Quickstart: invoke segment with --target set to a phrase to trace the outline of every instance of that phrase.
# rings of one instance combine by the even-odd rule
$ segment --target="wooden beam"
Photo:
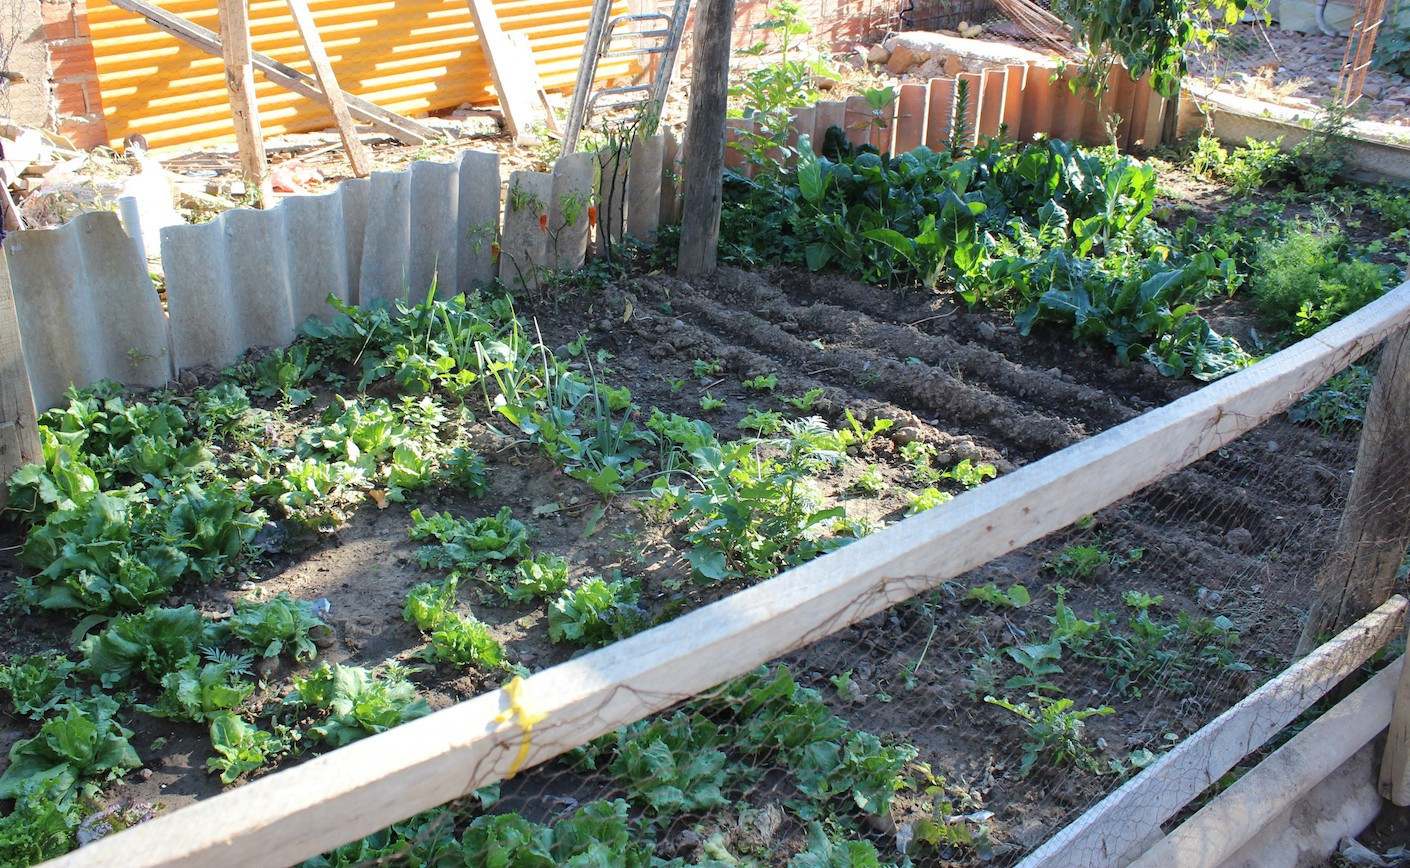
[[[1382,731],[1390,717],[1396,685],[1406,668],[1403,655],[1279,748],[1132,863],[1133,868],[1222,866],[1270,822],[1302,799]]]
[[[366,150],[358,137],[353,121],[306,0],[285,0],[294,20],[315,73],[320,90],[337,126],[355,177],[367,177],[371,170],[370,161]]]
[[[1056,530],[1173,473],[1260,425],[1410,319],[1409,282],[1318,334],[1225,379],[1077,444],[797,568],[638,635],[540,672],[517,684],[515,694],[496,690],[101,840],[52,863],[57,866],[235,866],[295,863],[537,764],[835,632]],[[1362,632],[1298,663],[1299,671],[1327,672],[1380,645],[1399,626],[1400,598]],[[527,714],[537,721],[530,734],[515,722]],[[1270,688],[1285,704],[1296,705],[1279,687]]]
[[[1374,612],[1294,664],[1175,747],[1061,831],[1020,863],[1019,868],[1127,864],[1160,837],[1160,825],[1318,700],[1404,629],[1407,600],[1397,595]]]
[[[1379,775],[1378,787],[1382,797],[1401,807],[1410,806],[1410,666],[1402,669],[1394,699],[1393,710],[1387,733],[1387,739]]]
[[[1299,641],[1298,653],[1304,653],[1316,644],[1318,637],[1333,633],[1381,603],[1390,594],[1410,540],[1410,473],[1406,463],[1410,454],[1410,328],[1396,334],[1386,342],[1365,414],[1354,475],[1331,555],[1320,570],[1314,584],[1315,596]]]
[[[27,368],[24,360],[19,326],[6,254],[0,247],[0,506],[6,502],[8,493],[5,483],[15,471],[27,464],[43,461],[42,449],[37,429],[36,411]]]
[[[245,0],[218,0],[222,52],[242,172],[247,187],[255,191],[257,204],[263,208],[272,202],[272,192],[254,89],[253,70],[249,37],[248,12]]]
[[[216,34],[185,19],[167,12],[145,0],[110,0],[116,7],[141,15],[153,26],[210,55],[222,57],[222,43]],[[351,114],[406,144],[422,144],[442,137],[437,131],[344,91],[343,96]],[[252,64],[265,78],[278,86],[324,103],[323,94],[313,77],[258,52],[251,52]]]
[[[531,55],[526,57],[511,44],[500,24],[491,0],[466,0],[468,5],[491,76],[503,115],[506,130],[516,141],[529,134],[529,128],[535,119],[533,107],[536,97],[531,85],[537,78]]]
[[[694,52],[692,83],[688,112],[684,158],[685,174],[683,189],[684,206],[677,271],[687,276],[704,276],[714,273],[717,264],[725,140],[725,122],[734,7],[734,0],[704,0],[698,10],[694,26],[697,42]]]

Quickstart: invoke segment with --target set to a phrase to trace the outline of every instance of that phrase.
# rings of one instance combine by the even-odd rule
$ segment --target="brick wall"
[[[50,85],[56,105],[57,131],[68,138],[79,148],[90,148],[107,142],[107,134],[90,33],[88,28],[86,0],[38,0],[41,8],[44,39],[48,46],[50,63]]]

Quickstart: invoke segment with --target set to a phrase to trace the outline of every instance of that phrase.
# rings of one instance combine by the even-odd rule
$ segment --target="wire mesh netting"
[[[1369,369],[1356,367],[1301,404],[1186,468],[1069,526],[695,697],[583,745],[560,758],[330,854],[314,864],[352,864],[383,857],[470,864],[646,864],[654,858],[689,864],[823,865],[1013,863],[1120,784],[1290,663],[1317,572],[1329,557],[1356,457],[1350,396],[1369,387]],[[1041,351],[1018,370],[956,337],[943,322],[902,338],[902,326],[921,315],[906,298],[853,309],[876,290],[840,281],[739,276],[696,295],[674,286],[674,309],[692,323],[666,326],[708,351],[720,337],[759,349],[782,322],[844,354],[914,354],[825,392],[832,411],[855,411],[859,443],[829,450],[823,423],[786,422],[746,447],[754,473],[799,469],[796,506],[825,520],[874,529],[1022,466],[1189,390],[1083,355]],[[564,550],[576,570],[619,566],[616,579],[589,581],[595,595],[549,613],[548,627],[597,645],[716,598],[774,571],[766,564],[803,561],[831,546],[786,521],[722,552],[699,544],[680,564],[650,520],[631,531],[615,553],[579,544]],[[617,371],[650,364],[661,352],[629,341],[613,343]],[[876,485],[927,490],[906,507],[865,496]],[[692,526],[695,540],[716,539],[731,523],[723,516],[712,527]],[[866,437],[882,418],[914,431]],[[737,349],[721,363],[734,370],[749,357]],[[577,723],[587,733],[603,728],[590,714]],[[639,502],[647,518],[669,519],[668,513]],[[743,324],[731,311],[741,305],[757,315]],[[538,738],[572,738],[561,724]],[[678,428],[682,439],[704,436],[703,428]],[[553,341],[553,316],[539,324]]]

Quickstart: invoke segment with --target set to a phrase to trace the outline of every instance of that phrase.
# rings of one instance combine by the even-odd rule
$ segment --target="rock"
[[[817,75],[812,78],[812,87],[817,90],[822,91],[831,91],[836,85],[836,79],[829,76]]]
[[[1362,94],[1366,97],[1372,99],[1380,99],[1382,92],[1382,86],[1378,83],[1367,80],[1363,85]]]
[[[882,815],[869,814],[866,819],[867,825],[875,831],[885,835],[895,835],[897,831],[897,825],[893,817],[889,813]]]
[[[1247,554],[1254,551],[1255,545],[1252,533],[1247,529],[1240,527],[1236,527],[1227,532],[1225,536],[1225,544],[1235,553]]]
[[[193,391],[199,387],[199,382],[194,372],[188,369],[181,372],[178,378],[182,388]]]
[[[331,648],[336,642],[336,636],[333,628],[326,624],[320,624],[309,629],[309,637],[316,647],[323,649]]]
[[[866,59],[869,63],[886,64],[889,60],[892,53],[883,45],[872,45],[868,50]]]
[[[1203,608],[1210,611],[1214,611],[1222,602],[1223,596],[1221,592],[1202,587],[1197,590],[1196,599],[1197,603]]]
[[[997,334],[997,330],[995,326],[988,322],[981,322],[978,327],[978,330],[982,339],[987,342],[994,340]]]
[[[922,59],[908,46],[904,44],[898,44],[890,53],[890,57],[886,64],[887,70],[893,74],[897,75],[907,72],[919,64]]]
[[[1342,840],[1338,848],[1338,854],[1346,862],[1353,865],[1386,866],[1391,863],[1386,862],[1381,856],[1360,843],[1353,838],[1348,837]]]
[[[1267,451],[1271,453],[1275,453],[1280,450],[1280,445],[1277,441],[1269,440],[1266,444]]]
[[[904,446],[922,439],[923,435],[920,429],[912,426],[907,426],[892,430],[890,438],[897,446]]]
[[[279,656],[262,657],[255,665],[254,670],[260,681],[273,682],[282,677],[286,668]]]
[[[700,835],[692,829],[684,829],[673,838],[671,845],[676,856],[692,861],[694,856],[702,847],[702,843]]]

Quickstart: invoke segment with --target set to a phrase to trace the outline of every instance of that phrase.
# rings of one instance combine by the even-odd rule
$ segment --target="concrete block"
[[[25,362],[39,411],[58,405],[70,384],[83,386],[105,377],[128,385],[154,387],[168,382],[173,371],[166,321],[155,289],[134,240],[125,233],[117,214],[108,211],[83,214],[56,230],[21,230],[5,241]]]
[[[459,178],[459,189],[455,222],[457,230],[457,292],[465,292],[494,279],[497,266],[493,247],[499,240],[500,202],[499,156],[495,152],[462,151],[457,159]]]
[[[664,137],[660,134],[636,141],[633,146],[627,182],[628,215],[627,233],[636,238],[646,240],[654,235],[659,224],[658,205],[661,195],[661,175],[664,150]]]

